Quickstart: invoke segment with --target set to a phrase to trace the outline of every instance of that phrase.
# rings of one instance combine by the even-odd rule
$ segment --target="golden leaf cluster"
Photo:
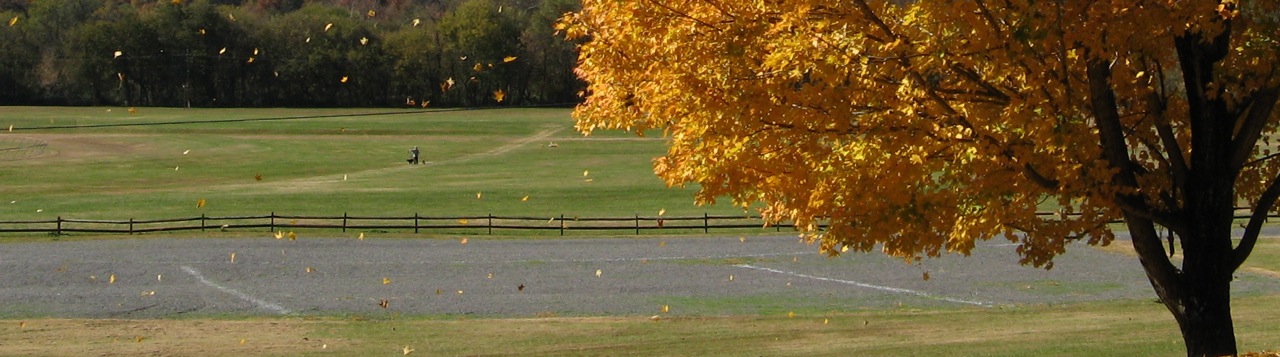
[[[909,261],[951,252],[967,255],[978,241],[997,238],[1017,243],[1023,263],[1047,267],[1072,239],[1105,245],[1114,238],[1106,223],[1121,217],[1122,205],[1136,195],[1145,207],[1168,207],[1180,203],[1185,183],[1174,178],[1191,156],[1192,133],[1187,92],[1225,99],[1226,110],[1243,114],[1259,95],[1280,88],[1280,19],[1280,2],[1235,3],[1119,0],[1106,2],[844,1],[787,0],[764,2],[685,1],[658,7],[642,2],[587,0],[581,12],[566,14],[555,28],[571,39],[582,39],[578,74],[588,82],[585,102],[573,112],[579,130],[588,134],[595,130],[660,131],[670,142],[666,155],[655,160],[655,172],[671,186],[698,183],[697,201],[708,203],[727,197],[741,207],[759,207],[768,222],[791,221],[827,254],[878,249]],[[1127,156],[1137,177],[1135,185],[1113,182],[1118,169],[1105,159],[1088,69],[1107,79]],[[1186,91],[1175,47],[1179,35],[1208,40],[1230,30],[1217,81]],[[1248,203],[1280,175],[1270,141],[1278,127],[1275,114],[1258,129],[1265,131],[1237,181],[1238,201]]]

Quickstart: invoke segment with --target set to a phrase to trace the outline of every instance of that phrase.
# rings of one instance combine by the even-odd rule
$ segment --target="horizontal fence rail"
[[[108,220],[75,219],[59,217],[51,220],[22,220],[0,221],[0,233],[43,233],[57,235],[76,233],[134,234],[159,232],[252,230],[259,229],[271,232],[310,229],[370,232],[375,231],[423,232],[491,234],[496,230],[535,232],[557,232],[561,235],[574,231],[628,231],[638,235],[644,232],[677,233],[703,232],[710,233],[712,229],[756,229],[778,231],[795,231],[790,222],[782,222],[772,225],[765,224],[762,217],[746,215],[742,216],[710,215],[674,217],[656,216],[606,217],[577,217],[562,215],[547,217],[478,215],[466,216],[354,216],[347,214],[326,216],[281,215],[273,212],[267,215],[253,216],[201,216],[187,218]],[[1038,213],[1043,217],[1066,218],[1073,216],[1056,213]],[[1249,219],[1248,212],[1237,211],[1235,219]],[[1269,213],[1268,218],[1280,217]]]
[[[355,216],[347,214],[328,216],[285,215],[273,213],[267,215],[253,216],[202,216],[185,218],[108,220],[76,219],[59,217],[49,220],[0,221],[0,233],[43,233],[57,235],[81,233],[132,234],[164,232],[199,231],[222,231],[262,229],[269,232],[309,229],[348,231],[455,232],[492,234],[497,230],[557,232],[561,235],[574,231],[627,231],[636,234],[661,230],[665,233],[696,232],[710,233],[714,229],[769,229],[774,231],[791,230],[790,223],[766,225],[761,216],[729,216],[705,214],[701,216],[667,217],[661,216],[603,217],[577,217],[562,215],[547,217],[481,215],[469,216]]]

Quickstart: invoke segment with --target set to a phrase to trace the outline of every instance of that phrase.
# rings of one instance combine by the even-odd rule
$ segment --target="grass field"
[[[1059,306],[1029,306],[997,310],[969,309],[812,313],[788,315],[671,318],[654,321],[646,317],[531,318],[501,320],[421,317],[286,319],[115,320],[0,320],[0,354],[61,356],[115,354],[130,355],[200,354],[205,355],[330,355],[399,356],[409,347],[415,355],[598,355],[801,356],[1173,356],[1183,353],[1182,341],[1163,306],[1150,301],[1123,301]],[[1239,298],[1234,308],[1241,351],[1275,349],[1280,326],[1267,319],[1280,296]]]
[[[33,220],[54,218],[113,219],[267,214],[318,215],[453,215],[608,216],[657,215],[742,214],[742,209],[726,205],[703,207],[692,205],[692,189],[669,189],[651,173],[650,160],[663,153],[662,141],[623,133],[598,133],[586,139],[573,130],[568,109],[516,109],[464,111],[416,111],[361,109],[204,109],[142,108],[134,115],[122,108],[54,108],[0,107],[0,128],[15,127],[0,134],[47,141],[46,154],[24,160],[0,161],[0,220]],[[652,321],[645,317],[556,318],[490,320],[435,316],[296,318],[215,318],[155,320],[0,320],[0,355],[171,354],[241,355],[401,355],[407,345],[419,355],[664,355],[676,348],[685,355],[968,355],[978,356],[1179,355],[1183,349],[1175,323],[1163,307],[1149,301],[1112,301],[1064,306],[1027,306],[995,310],[973,309],[801,312],[795,315],[684,317]],[[1267,319],[1280,296],[1250,296],[1236,299],[1236,324],[1242,351],[1280,348],[1280,325]],[[1280,246],[1269,240],[1260,245],[1248,268],[1279,272]],[[420,146],[428,165],[412,166],[403,162],[411,146]]]
[[[651,173],[651,159],[663,153],[662,141],[621,133],[603,133],[587,138],[573,130],[567,109],[528,109],[456,111],[324,110],[296,109],[208,109],[142,108],[135,116],[120,108],[43,108],[9,107],[0,112],[0,125],[16,127],[5,134],[43,140],[49,144],[45,156],[0,163],[0,216],[17,220],[63,218],[94,219],[137,219],[261,214],[399,216],[418,214],[442,216],[453,215],[610,216],[655,215],[662,209],[669,215],[742,214],[743,210],[729,206],[695,207],[690,189],[669,189]],[[420,146],[426,165],[410,166],[404,161],[411,146]],[[40,128],[73,124],[81,128]],[[201,198],[208,203],[203,209],[195,206]],[[346,116],[370,112],[387,114]],[[231,118],[249,121],[220,122]]]

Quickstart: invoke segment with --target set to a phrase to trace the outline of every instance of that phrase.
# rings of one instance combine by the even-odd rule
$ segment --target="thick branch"
[[[1251,155],[1255,146],[1260,138],[1265,127],[1280,96],[1280,92],[1275,88],[1266,88],[1255,93],[1251,104],[1241,120],[1245,121],[1240,126],[1239,133],[1234,136],[1230,160],[1231,168],[1234,172],[1240,170]]]
[[[1031,181],[1049,190],[1056,190],[1060,187],[1060,183],[1058,180],[1047,178],[1036,170],[1029,163],[1024,165],[1024,172]]]
[[[1127,144],[1124,138],[1124,129],[1121,123],[1116,98],[1110,84],[1111,72],[1108,61],[1098,58],[1090,58],[1087,64],[1088,89],[1090,94],[1090,106],[1098,128],[1100,142],[1104,157],[1117,172],[1112,178],[1113,184],[1119,188],[1127,188],[1136,190],[1138,186],[1133,164],[1129,161]],[[1125,220],[1130,227],[1134,246],[1149,276],[1158,289],[1177,289],[1180,283],[1177,277],[1177,269],[1164,257],[1165,252],[1158,236],[1154,232],[1151,219],[1144,217],[1150,215],[1141,199],[1123,191],[1115,194],[1113,198],[1124,213]]]
[[[1270,183],[1267,189],[1261,194],[1247,225],[1240,243],[1233,251],[1233,261],[1231,267],[1231,271],[1235,271],[1248,258],[1252,251],[1260,234],[1261,229],[1267,218],[1269,212],[1278,199],[1280,199],[1280,177],[1274,177]]]

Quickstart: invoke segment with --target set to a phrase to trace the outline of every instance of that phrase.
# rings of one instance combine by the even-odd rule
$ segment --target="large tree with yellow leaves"
[[[879,250],[911,261],[948,253],[968,254],[978,240],[1005,239],[1018,243],[1023,263],[1047,268],[1072,240],[1105,245],[1115,239],[1109,222],[1121,219],[1156,293],[1181,326],[1189,356],[1236,354],[1230,307],[1231,276],[1248,256],[1280,192],[1280,150],[1275,150],[1280,57],[1280,2],[1219,0],[1089,1],[1046,0],[894,1],[735,0],[639,1],[587,0],[582,11],[566,15],[560,26],[572,38],[582,38],[579,74],[589,82],[586,100],[575,112],[579,129],[661,130],[669,140],[669,153],[655,161],[655,171],[670,185],[699,184],[700,203],[727,196],[739,205],[762,204],[766,220],[792,221],[827,253]],[[1247,208],[1248,221],[1242,239],[1234,245],[1231,232],[1238,206]]]

